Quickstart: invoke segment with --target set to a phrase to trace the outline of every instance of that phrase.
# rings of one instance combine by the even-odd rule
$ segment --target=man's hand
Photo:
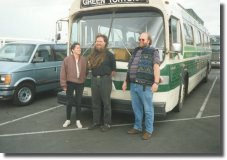
[[[126,91],[127,87],[127,82],[125,80],[122,86],[122,90],[125,91]]]
[[[151,88],[152,92],[156,92],[158,89],[158,87],[159,85],[155,83],[154,82]]]

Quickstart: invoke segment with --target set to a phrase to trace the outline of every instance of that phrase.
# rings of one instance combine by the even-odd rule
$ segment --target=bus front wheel
[[[182,110],[184,102],[186,96],[186,92],[187,84],[186,77],[183,79],[182,80],[180,87],[179,94],[178,103],[176,107],[174,109],[175,112],[180,112]]]
[[[204,78],[203,77],[203,81],[205,84],[208,80],[208,77],[210,69],[209,70],[209,65],[208,63],[206,70],[206,74]]]

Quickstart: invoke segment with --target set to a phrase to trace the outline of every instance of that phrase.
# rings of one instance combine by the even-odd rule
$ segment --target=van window
[[[0,53],[0,61],[4,61],[19,62],[28,62],[34,50],[35,46],[36,45],[28,44],[6,44],[5,46],[1,48]]]
[[[35,57],[42,57],[44,60],[44,62],[54,61],[54,56],[52,52],[51,53],[51,49],[50,45],[40,45],[37,50],[35,54]]]

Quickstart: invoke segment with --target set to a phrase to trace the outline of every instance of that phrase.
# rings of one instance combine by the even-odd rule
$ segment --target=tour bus
[[[162,80],[159,86],[158,91],[154,93],[153,98],[154,107],[156,116],[164,116],[169,112],[174,110],[179,112],[182,109],[185,98],[201,81],[206,81],[211,68],[211,55],[210,40],[208,31],[204,26],[203,20],[191,9],[186,9],[172,0],[75,0],[72,5],[69,11],[69,44],[75,42],[79,42],[83,50],[83,55],[87,56],[90,52],[94,45],[96,34],[101,33],[107,35],[109,42],[108,48],[113,53],[116,60],[117,70],[116,76],[112,78],[113,80],[113,87],[111,95],[112,110],[131,111],[131,99],[128,85],[126,93],[122,91],[122,84],[126,77],[128,62],[134,48],[137,47],[139,35],[143,32],[149,32],[152,37],[152,46],[158,49],[161,61],[160,70]],[[91,107],[91,94],[90,83],[91,75],[88,75],[85,85],[83,96],[83,106]],[[66,104],[65,92],[58,93],[58,103]]]

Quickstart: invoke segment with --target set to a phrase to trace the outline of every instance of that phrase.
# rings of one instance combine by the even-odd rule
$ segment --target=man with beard
[[[116,62],[112,53],[107,49],[108,43],[108,39],[105,35],[99,34],[96,37],[96,39],[94,49],[90,56],[88,58],[88,64],[92,72],[91,84],[92,100],[93,120],[93,124],[87,129],[91,130],[95,129],[101,126],[100,130],[104,132],[109,130],[110,129],[111,119],[111,101],[110,96],[112,88],[112,76],[114,76],[116,68]],[[103,105],[103,119],[104,125],[102,125],[101,127],[102,107]]]

